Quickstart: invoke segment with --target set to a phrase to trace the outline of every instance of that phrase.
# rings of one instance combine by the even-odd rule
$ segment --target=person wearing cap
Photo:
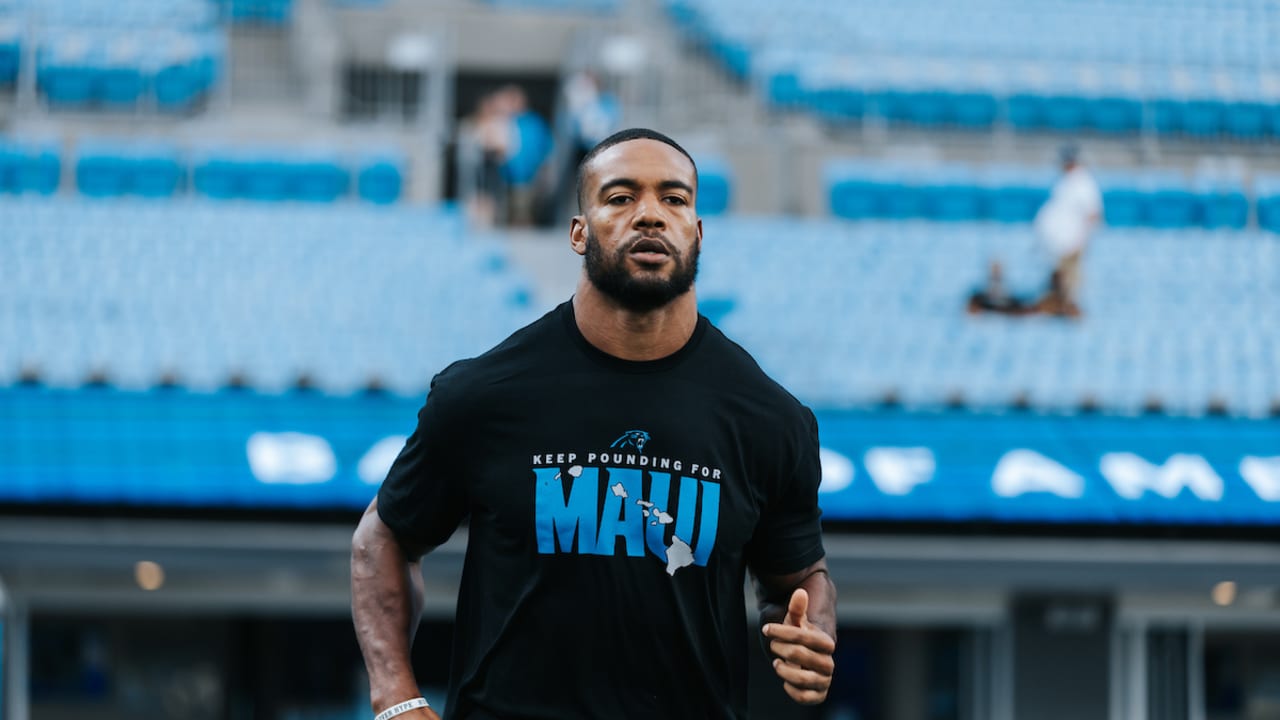
[[[1079,147],[1069,143],[1060,149],[1059,157],[1063,174],[1053,187],[1049,198],[1036,215],[1034,225],[1037,238],[1053,262],[1052,281],[1044,306],[1059,314],[1077,317],[1080,313],[1078,301],[1081,278],[1081,262],[1090,240],[1102,218],[1102,196],[1096,180],[1080,161]]]

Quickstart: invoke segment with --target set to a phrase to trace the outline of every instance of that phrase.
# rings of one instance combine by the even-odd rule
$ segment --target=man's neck
[[[585,339],[596,348],[610,355],[624,360],[639,361],[657,360],[673,354],[682,348],[692,336],[697,324],[696,294],[692,289],[663,307],[647,312],[635,312],[619,306],[613,299],[603,294],[584,276],[580,281],[572,301],[577,326]]]

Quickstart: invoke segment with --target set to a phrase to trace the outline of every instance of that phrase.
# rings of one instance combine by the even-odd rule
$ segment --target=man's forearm
[[[420,562],[410,560],[371,507],[362,520],[353,538],[351,568],[352,611],[354,625],[369,676],[372,706],[378,710],[419,695],[410,660],[410,648],[421,616],[423,593]]]
[[[760,621],[761,626],[768,623],[780,623],[785,618],[790,600],[796,589],[804,588],[808,596],[806,615],[811,622],[832,638],[836,637],[836,589],[830,578],[825,557],[799,571],[781,575],[754,573]]]
[[[782,622],[786,614],[791,593],[796,589],[801,588],[805,589],[809,597],[807,615],[809,620],[833,638],[836,637],[836,590],[825,566],[813,570],[784,592],[767,593],[758,587],[758,604],[760,625]]]

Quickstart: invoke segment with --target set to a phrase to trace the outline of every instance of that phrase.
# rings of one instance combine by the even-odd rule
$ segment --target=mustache
[[[680,254],[673,244],[660,234],[636,234],[619,247],[618,252],[620,254],[628,253],[642,245],[650,246],[655,245],[660,245],[665,253],[677,258]]]

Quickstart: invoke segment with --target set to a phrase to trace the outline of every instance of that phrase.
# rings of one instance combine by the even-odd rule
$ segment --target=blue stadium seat
[[[825,184],[828,189],[831,212],[838,217],[857,220],[883,216],[884,199],[889,178],[887,169],[857,162],[835,161],[828,164],[824,170]]]
[[[1140,178],[1126,173],[1098,173],[1097,178],[1103,197],[1105,224],[1115,227],[1137,227],[1148,223],[1147,200],[1146,194],[1140,187]]]
[[[50,106],[57,108],[80,108],[90,105],[94,99],[94,88],[98,73],[92,55],[92,48],[88,37],[80,33],[57,36],[49,47],[42,47],[37,54],[37,82]]]
[[[59,144],[55,141],[26,140],[22,141],[0,139],[0,192],[21,194],[28,193],[47,195],[53,194],[60,184],[61,166]]]
[[[164,112],[188,112],[208,96],[217,80],[222,58],[227,51],[217,36],[203,36],[199,37],[181,36],[172,39],[170,43],[156,49],[154,62],[157,67],[153,81],[155,101],[158,109]]]
[[[987,188],[988,204],[987,217],[998,222],[1009,223],[1029,222],[1033,220],[1038,210],[1048,198],[1054,179],[1052,171],[1038,171],[1025,168],[996,166],[988,169],[985,184]]]
[[[935,220],[956,222],[975,221],[986,217],[987,194],[985,188],[979,185],[971,172],[962,167],[947,167],[930,173],[928,182],[922,189],[924,209],[924,217]]]
[[[697,208],[700,215],[705,216],[719,215],[728,211],[732,204],[732,175],[729,166],[723,159],[718,158],[698,157],[697,161],[698,169],[698,185]]]
[[[377,204],[392,204],[401,198],[405,181],[404,172],[405,161],[393,152],[371,156],[362,163],[357,175],[357,193],[361,199]]]
[[[1224,105],[1223,126],[1225,133],[1239,139],[1258,140],[1270,133],[1268,119],[1272,107],[1261,98],[1251,93],[1231,99]]]
[[[1260,228],[1276,233],[1280,233],[1280,175],[1270,174],[1260,174],[1254,178],[1253,188],[1257,211],[1258,224]]]
[[[238,23],[253,23],[267,25],[281,25],[287,23],[291,17],[292,7],[292,0],[219,0],[219,4],[223,7],[225,16]]]
[[[1046,127],[1053,130],[1063,132],[1077,132],[1085,126],[1088,107],[1088,102],[1083,98],[1073,93],[1067,92],[1051,95],[1043,100],[1043,120]]]
[[[171,197],[185,187],[187,170],[184,159],[176,148],[160,143],[145,143],[134,146],[130,155],[131,164],[129,190],[140,197],[153,198]]]
[[[320,153],[312,157],[300,159],[290,170],[291,178],[289,195],[296,199],[308,202],[332,202],[349,194],[351,185],[351,174],[336,155]]]
[[[971,91],[967,92],[961,91],[952,95],[950,100],[952,107],[952,122],[959,127],[969,129],[986,129],[992,127],[996,120],[999,110],[998,103],[995,97],[985,92]]]
[[[216,199],[224,200],[243,196],[246,191],[242,186],[239,160],[232,156],[212,151],[197,159],[193,167],[193,187],[199,194]]]
[[[1006,115],[1008,123],[1016,130],[1033,130],[1048,126],[1046,102],[1046,98],[1037,94],[1026,92],[1019,92],[1009,97],[1006,101]]]
[[[1181,129],[1187,135],[1210,138],[1220,136],[1223,132],[1227,106],[1220,100],[1212,98],[1197,98],[1186,102],[1182,109]]]
[[[1156,228],[1167,229],[1190,228],[1200,223],[1200,205],[1197,197],[1186,180],[1179,172],[1152,172],[1144,174],[1140,181],[1140,186],[1147,196],[1146,201],[1146,224]]]
[[[1160,98],[1149,102],[1150,121],[1152,129],[1161,134],[1171,134],[1183,132],[1184,124],[1185,102],[1167,98]]]
[[[82,143],[75,170],[76,186],[81,194],[91,197],[108,197],[124,195],[128,192],[129,176],[129,162],[119,155],[117,147],[91,143]]]
[[[12,87],[16,85],[19,75],[20,63],[23,50],[20,27],[17,19],[0,12],[0,89]]]
[[[238,184],[246,199],[269,202],[277,202],[290,199],[290,183],[294,165],[278,158],[273,151],[251,152],[237,164]]]
[[[1196,178],[1194,187],[1201,210],[1201,224],[1208,229],[1244,229],[1248,223],[1250,208],[1244,185],[1238,178],[1218,177],[1202,175]]]
[[[1088,100],[1084,109],[1085,123],[1088,127],[1106,134],[1122,134],[1136,132],[1141,129],[1143,111],[1141,102],[1135,98],[1116,95],[1104,95]]]

